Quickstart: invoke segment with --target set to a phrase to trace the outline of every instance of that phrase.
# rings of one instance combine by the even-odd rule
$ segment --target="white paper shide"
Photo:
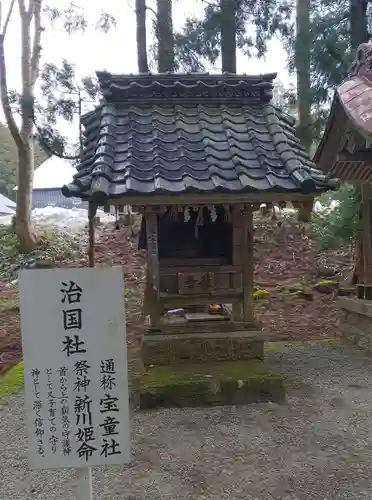
[[[30,467],[34,469],[70,467],[74,468],[127,463],[130,459],[130,444],[127,363],[124,306],[124,286],[121,268],[100,268],[96,269],[63,269],[23,271],[20,275],[21,324],[24,362],[26,403],[28,423],[29,457]]]

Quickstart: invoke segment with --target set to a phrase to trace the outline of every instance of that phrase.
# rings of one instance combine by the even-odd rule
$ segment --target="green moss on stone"
[[[141,376],[141,384],[140,407],[147,408],[161,406],[178,406],[176,407],[233,404],[243,404],[260,401],[273,401],[282,402],[285,396],[285,390],[279,375],[268,372],[263,363],[257,360],[236,361],[207,364],[198,364],[179,366],[161,366],[150,368]]]
[[[336,280],[326,279],[324,279],[317,282],[317,285],[337,285],[340,283]]]
[[[256,359],[263,360],[263,341],[243,338],[218,338],[212,339],[204,338],[186,339],[178,338],[180,339],[148,340],[145,338],[142,347],[143,362],[147,365],[175,365],[193,363],[208,363],[212,362]]]
[[[250,361],[237,361],[212,364],[192,364],[193,369],[190,373],[190,365],[178,366],[160,366],[149,368],[142,376],[142,380],[146,386],[153,386],[166,385],[170,382],[178,382],[183,383],[198,380],[202,377],[210,378],[215,377],[219,378],[221,377],[233,380],[239,380],[246,377],[269,375],[263,363],[257,360]]]
[[[293,348],[294,349],[304,348],[311,345],[322,344],[326,344],[336,346],[342,346],[344,342],[343,339],[336,337],[330,337],[332,338],[318,339],[308,341],[298,342],[267,342],[265,345],[265,353],[272,353],[283,352],[284,350]]]
[[[265,298],[267,298],[270,294],[267,290],[261,289],[256,289],[253,293],[253,297],[255,300]]]

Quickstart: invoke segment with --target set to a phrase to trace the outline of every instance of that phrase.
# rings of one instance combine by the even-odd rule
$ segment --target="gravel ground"
[[[169,410],[135,414],[132,419],[134,448],[132,465],[93,470],[94,500],[175,500],[179,499],[252,500],[354,500],[372,499],[372,390],[372,359],[356,348],[323,343],[292,346],[268,355],[268,363],[283,374],[288,384],[288,402],[284,405],[267,404],[244,407],[227,407],[204,409]],[[9,398],[0,411],[0,500],[73,500],[74,478],[70,472],[29,472],[27,468],[23,404],[22,395]]]

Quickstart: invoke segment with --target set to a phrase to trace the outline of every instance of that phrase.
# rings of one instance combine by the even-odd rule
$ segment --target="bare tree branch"
[[[11,3],[8,10],[3,27],[1,31],[1,36],[4,37],[5,37],[10,20],[13,10],[15,4],[15,0],[11,0]]]
[[[148,6],[146,6],[146,9],[150,11],[156,16],[157,16],[157,12],[152,8]]]
[[[207,4],[207,5],[212,7],[216,7],[218,6],[217,2],[210,2],[206,0],[200,0],[203,2],[201,3]]]
[[[8,88],[7,83],[7,77],[5,56],[4,45],[4,35],[0,35],[0,88],[1,100],[6,121],[10,132],[18,148],[23,148],[24,144],[20,134],[20,132],[14,118],[9,100]]]

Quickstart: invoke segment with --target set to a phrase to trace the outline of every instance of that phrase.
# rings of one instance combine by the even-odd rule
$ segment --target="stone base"
[[[250,361],[237,361],[208,364],[197,364],[178,366],[160,366],[148,369],[141,377],[141,388],[138,396],[140,409],[147,409],[161,407],[191,407],[217,405],[241,405],[252,403],[273,401],[280,404],[285,401],[285,388],[279,375],[272,373],[268,373],[263,363],[257,360]]]
[[[339,297],[340,315],[340,332],[342,337],[364,349],[372,353],[372,301],[345,297]]]
[[[264,341],[258,338],[260,332],[246,334],[243,332],[228,332],[230,333],[198,334],[176,334],[172,335],[150,334],[146,334],[143,341],[142,350],[143,361],[146,366],[153,365],[178,365],[188,363],[205,363],[225,361],[232,361],[256,359],[262,360],[264,357]]]

